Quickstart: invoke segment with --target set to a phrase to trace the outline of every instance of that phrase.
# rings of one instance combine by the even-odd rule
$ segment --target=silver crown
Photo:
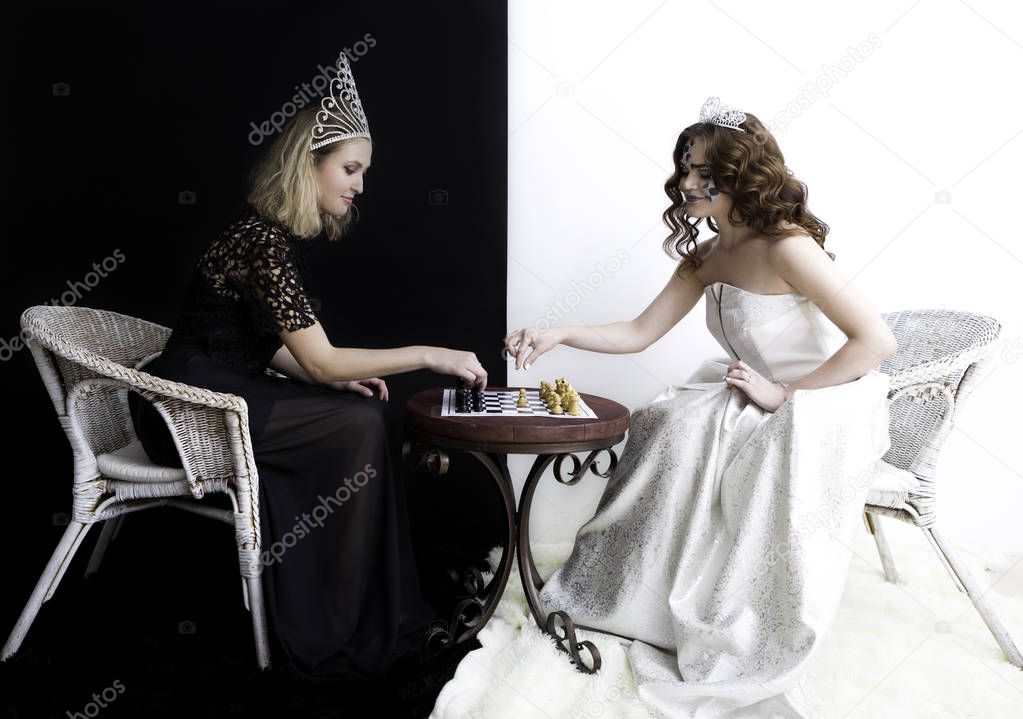
[[[309,149],[313,150],[324,145],[356,137],[370,138],[367,120],[355,84],[353,75],[346,56],[342,50],[338,59],[338,74],[331,82],[328,93],[321,101],[321,109],[317,114],[317,122],[313,129]]]
[[[700,110],[700,121],[746,132],[746,130],[738,125],[746,121],[746,114],[737,108],[722,104],[718,97],[714,96],[707,99]]]

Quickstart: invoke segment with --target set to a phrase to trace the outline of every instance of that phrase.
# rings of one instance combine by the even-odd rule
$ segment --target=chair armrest
[[[996,344],[992,341],[985,344],[976,345],[955,354],[917,363],[900,370],[886,373],[889,377],[891,392],[911,385],[944,380],[947,379],[958,383],[961,376],[971,365],[989,360]]]
[[[249,436],[246,404],[242,397],[168,381],[140,372],[142,382],[131,382],[109,377],[93,377],[78,382],[68,394],[67,428],[73,444],[81,441],[92,456],[124,446],[134,434],[127,405],[127,391],[135,391],[155,407],[167,424],[181,459],[193,496],[200,499],[204,493],[200,478],[243,477],[254,483],[258,481]],[[113,402],[104,394],[115,391],[119,398]],[[165,388],[162,383],[174,386]]]
[[[938,455],[953,425],[956,405],[952,387],[941,381],[914,382],[888,392],[888,405],[891,418],[890,432],[892,436],[891,447],[883,457],[884,461],[913,473],[920,482],[920,487],[910,493],[933,498]],[[915,456],[906,456],[906,451],[915,450]],[[928,406],[936,402],[942,403],[936,407]]]

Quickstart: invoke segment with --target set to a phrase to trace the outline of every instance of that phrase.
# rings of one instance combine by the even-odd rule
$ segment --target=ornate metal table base
[[[558,611],[545,615],[539,602],[539,591],[544,585],[534,563],[529,540],[529,513],[535,489],[546,468],[554,461],[554,477],[562,484],[573,485],[579,482],[588,471],[603,478],[608,478],[617,464],[617,457],[611,446],[591,449],[583,461],[572,453],[538,454],[528,474],[517,511],[514,489],[507,466],[507,455],[499,452],[462,450],[476,458],[487,470],[497,485],[503,499],[507,520],[507,543],[492,580],[485,585],[480,574],[470,571],[462,576],[461,583],[464,593],[454,609],[447,629],[456,644],[474,637],[491,617],[504,591],[511,569],[511,554],[516,552],[523,590],[532,615],[540,629],[555,639],[558,648],[569,655],[578,670],[591,675],[601,668],[601,658],[597,647],[590,641],[579,642],[576,636],[576,626],[566,612]],[[419,468],[426,469],[437,475],[445,475],[449,466],[448,450],[438,445],[411,440],[404,443],[403,456],[408,461],[415,460]],[[608,454],[608,467],[600,472],[596,460],[602,451]],[[566,474],[563,469],[564,462],[570,459],[573,467]],[[584,661],[581,651],[589,654],[589,662]]]

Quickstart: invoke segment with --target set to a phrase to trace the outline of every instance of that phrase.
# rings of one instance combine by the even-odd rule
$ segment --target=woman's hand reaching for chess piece
[[[328,382],[327,386],[339,391],[349,391],[357,393],[367,397],[373,397],[375,387],[380,400],[388,401],[389,396],[387,387],[385,381],[379,378],[369,378],[360,380]]]
[[[465,380],[472,389],[484,390],[487,385],[487,373],[473,352],[456,350],[439,347],[427,347],[426,364],[429,369],[440,374],[455,376]]]
[[[562,337],[558,328],[553,328],[546,330],[538,330],[534,328],[526,328],[509,332],[504,339],[505,349],[508,356],[515,358],[515,369],[529,368],[532,363],[542,355],[562,342]]]

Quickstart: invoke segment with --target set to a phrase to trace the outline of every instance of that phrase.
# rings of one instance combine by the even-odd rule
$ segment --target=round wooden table
[[[598,418],[441,416],[443,389],[437,388],[417,393],[406,403],[404,457],[437,474],[445,474],[449,464],[448,450],[460,450],[474,457],[488,470],[503,498],[507,520],[507,543],[492,580],[486,586],[478,574],[462,577],[466,593],[456,606],[448,629],[454,641],[463,642],[476,635],[490,618],[504,590],[511,570],[510,553],[515,547],[523,589],[532,614],[540,629],[553,637],[581,672],[593,673],[600,669],[600,654],[591,641],[577,642],[574,623],[564,611],[545,615],[537,597],[543,582],[534,564],[529,541],[529,514],[535,488],[547,467],[554,463],[555,480],[573,486],[589,472],[607,479],[618,462],[613,446],[623,440],[629,425],[630,410],[617,402],[590,394],[580,394]],[[515,492],[507,466],[507,454],[536,455],[516,508]],[[607,454],[607,467],[601,472],[596,461],[602,452]],[[591,654],[589,666],[582,660],[580,649]],[[515,391],[519,388],[488,387],[488,391]],[[564,461],[571,461],[571,469],[565,472]],[[586,452],[584,460],[574,454]]]

